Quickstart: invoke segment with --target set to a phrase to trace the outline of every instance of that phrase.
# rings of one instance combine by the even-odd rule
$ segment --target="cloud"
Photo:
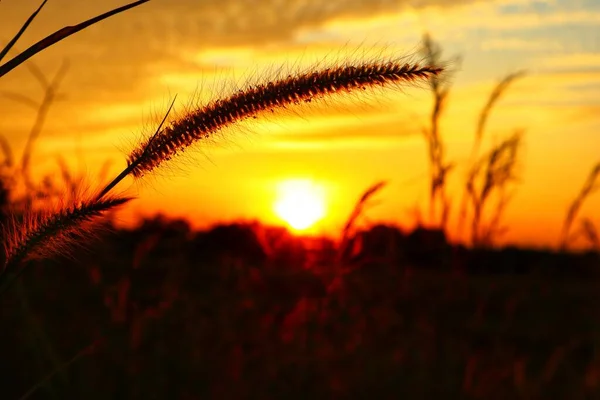
[[[501,38],[498,37],[485,40],[481,42],[481,48],[484,50],[530,50],[537,51],[560,50],[564,47],[560,43],[550,40],[532,40],[518,37],[506,38]]]
[[[520,94],[525,97],[536,98],[542,101],[539,97],[541,92],[555,91],[555,95],[557,91],[567,90],[571,88],[575,88],[579,91],[579,86],[589,86],[594,85],[596,86],[600,84],[600,69],[586,71],[585,70],[579,71],[568,70],[560,71],[553,70],[549,71],[542,71],[536,74],[533,74],[525,80],[522,86],[523,90]]]
[[[111,29],[93,28],[87,39],[102,37],[114,43],[129,38],[141,37],[164,44],[171,41],[191,41],[197,46],[209,45],[210,47],[252,45],[291,38],[294,32],[303,27],[320,25],[332,19],[347,18],[362,18],[396,11],[402,8],[409,7],[418,9],[429,6],[450,7],[475,0],[335,0],[264,0],[250,1],[230,0],[173,0],[169,1],[153,1],[101,23]],[[32,30],[38,33],[52,20],[71,24],[84,18],[120,5],[125,2],[113,0],[105,1],[100,4],[76,2],[72,0],[55,0],[44,9]],[[37,7],[36,2],[30,1],[4,3],[0,5],[3,18],[22,20]],[[0,34],[9,35],[8,29],[0,29]]]
[[[379,29],[386,32],[395,31],[400,37],[413,36],[415,32],[419,33],[425,28],[436,33],[440,37],[459,37],[466,40],[470,31],[477,29],[479,35],[481,31],[488,32],[502,32],[509,31],[523,33],[519,31],[546,28],[556,28],[567,25],[592,26],[600,24],[600,10],[567,10],[556,8],[544,14],[540,14],[534,11],[525,11],[517,13],[504,13],[497,2],[477,2],[473,4],[459,4],[455,7],[444,10],[431,6],[415,9],[396,10],[395,12],[372,19],[370,15],[334,20],[322,25],[320,34],[326,37],[336,35],[340,37],[359,35],[365,36],[365,25],[373,21],[377,23]]]
[[[139,97],[151,80],[153,65],[172,65],[174,70],[190,62],[182,57],[182,52],[192,49],[201,52],[205,50],[247,48],[274,48],[280,51],[294,42],[299,31],[316,29],[331,20],[348,19],[361,19],[392,12],[407,7],[420,8],[432,5],[450,7],[458,2],[454,0],[331,0],[326,2],[319,0],[263,0],[251,1],[229,0],[167,0],[150,2],[97,24],[69,38],[32,59],[44,68],[58,65],[67,57],[72,66],[64,88],[94,88],[96,99],[123,101]],[[101,2],[81,2],[70,0],[54,0],[46,5],[18,45],[21,49],[61,27],[74,24],[123,4],[124,0],[108,0]],[[40,3],[34,0],[0,2],[0,37],[7,41]],[[2,84],[11,77],[12,73],[4,78]],[[73,98],[77,102],[83,98]]]
[[[205,1],[195,2],[189,0],[160,3],[156,3],[156,8],[161,10],[155,15],[157,20],[150,20],[147,24],[161,24],[169,32],[178,32],[183,40],[186,33],[201,33],[204,42],[213,46],[234,46],[263,44],[269,42],[291,39],[299,29],[319,26],[333,19],[343,19],[366,18],[382,14],[393,13],[405,7],[420,8],[434,5],[448,7],[469,1],[443,0],[424,0],[420,1],[408,0],[332,0],[325,2],[321,0],[265,0],[250,2],[244,2],[237,0]]]
[[[539,60],[540,64],[549,69],[551,68],[570,69],[582,69],[593,68],[600,69],[600,53],[563,53],[565,54],[554,55],[541,57]]]

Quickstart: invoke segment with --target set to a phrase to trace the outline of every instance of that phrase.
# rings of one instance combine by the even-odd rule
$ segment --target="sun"
[[[278,216],[286,222],[292,228],[299,231],[305,230],[311,227],[325,215],[325,197],[322,188],[315,184],[312,180],[306,179],[295,179],[281,182],[278,186],[277,190],[278,194],[274,205],[274,209]]]

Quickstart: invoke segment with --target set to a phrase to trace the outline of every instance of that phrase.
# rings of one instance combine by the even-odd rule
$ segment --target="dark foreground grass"
[[[288,248],[288,258],[256,264],[223,253],[207,263],[197,261],[198,242],[181,240],[178,236],[153,233],[141,241],[122,233],[82,263],[35,264],[32,274],[23,277],[27,295],[20,298],[16,289],[2,299],[2,324],[1,339],[3,399],[17,398],[55,366],[58,361],[68,359],[104,334],[107,342],[50,381],[34,398],[139,399],[281,399],[333,398],[430,399],[584,399],[600,397],[600,360],[595,351],[600,342],[600,284],[589,280],[548,278],[541,276],[468,276],[378,263],[335,279],[330,265],[316,266],[311,273],[298,267],[293,249]]]

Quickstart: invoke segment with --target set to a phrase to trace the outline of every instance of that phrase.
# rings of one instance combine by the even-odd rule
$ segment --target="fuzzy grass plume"
[[[128,158],[128,166],[125,172],[139,178],[155,169],[200,140],[207,139],[216,132],[231,125],[256,116],[263,112],[311,101],[338,93],[344,93],[372,87],[413,82],[420,79],[426,79],[441,72],[442,68],[389,61],[387,62],[370,62],[357,65],[343,65],[302,74],[292,75],[279,80],[253,86],[245,90],[239,91],[231,96],[214,101],[205,106],[189,112],[182,117],[172,122],[132,151]]]
[[[9,275],[16,276],[21,272],[20,266],[24,261],[37,258],[47,258],[65,253],[74,245],[80,243],[86,243],[91,234],[89,223],[94,221],[104,213],[128,202],[132,198],[115,196],[111,197],[107,196],[100,200],[84,199],[54,212],[43,214],[32,211],[21,221],[14,219],[7,224],[2,233],[4,243],[6,260],[0,273],[0,283],[6,280]]]

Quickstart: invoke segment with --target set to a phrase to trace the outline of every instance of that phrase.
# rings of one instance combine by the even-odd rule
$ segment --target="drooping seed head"
[[[387,62],[372,62],[356,65],[346,65],[329,68],[303,74],[291,75],[284,79],[256,85],[225,98],[214,101],[205,106],[191,111],[171,123],[131,152],[128,158],[128,171],[138,178],[151,171],[197,142],[210,137],[216,132],[228,126],[256,116],[262,112],[310,101],[338,93],[343,93],[365,88],[413,82],[420,79],[425,79],[441,73],[443,68],[389,61]]]
[[[0,276],[6,273],[17,273],[21,262],[31,259],[43,257],[50,257],[68,252],[73,245],[79,243],[87,243],[90,236],[94,235],[89,223],[96,221],[104,213],[128,202],[132,198],[126,197],[116,197],[112,196],[98,200],[91,198],[77,201],[54,212],[42,212],[31,211],[20,221],[14,219],[3,228],[2,236],[4,240],[5,262],[0,272]]]

